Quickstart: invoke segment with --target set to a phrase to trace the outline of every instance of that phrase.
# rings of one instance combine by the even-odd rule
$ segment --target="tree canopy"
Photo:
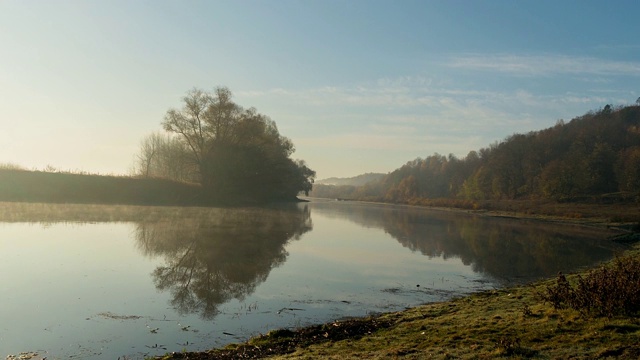
[[[168,109],[162,123],[163,129],[174,136],[164,140],[153,134],[142,143],[138,172],[142,175],[148,175],[153,168],[166,169],[152,174],[168,177],[199,182],[207,196],[225,202],[262,202],[294,198],[300,192],[309,192],[316,174],[301,160],[290,159],[295,149],[291,140],[280,134],[274,121],[252,108],[246,109],[232,101],[232,92],[227,87],[218,87],[211,93],[195,88],[187,92],[182,99],[182,109]]]

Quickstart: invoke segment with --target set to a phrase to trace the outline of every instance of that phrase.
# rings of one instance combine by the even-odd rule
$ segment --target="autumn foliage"
[[[426,200],[445,199],[470,202],[505,199],[551,200],[556,201],[594,200],[611,202],[635,200],[640,188],[640,109],[638,105],[614,108],[609,105],[600,110],[589,112],[568,122],[560,121],[554,126],[543,130],[511,135],[502,141],[469,153],[466,157],[446,156],[436,153],[425,158],[418,158],[407,163],[379,180],[357,187],[315,186],[312,196],[380,201],[395,203],[418,204]]]

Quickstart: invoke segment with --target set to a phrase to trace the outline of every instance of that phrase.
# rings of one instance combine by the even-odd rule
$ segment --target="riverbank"
[[[200,206],[209,204],[202,195],[202,191],[199,185],[154,178],[142,178],[56,172],[50,172],[4,169],[0,169],[0,201],[9,202],[54,203],[124,205],[154,205],[177,206]]]
[[[236,194],[232,196],[228,194],[212,193],[203,188],[200,184],[183,182],[160,178],[119,176],[61,172],[32,171],[16,169],[0,169],[0,202],[15,202],[77,204],[127,205],[148,206],[200,206],[204,207],[255,206],[263,205],[269,202],[295,202],[300,200],[294,197],[270,199],[258,199],[245,194]]]
[[[549,287],[556,284],[556,278],[529,285],[477,293],[447,302],[427,304],[403,311],[374,317],[335,322],[294,330],[275,330],[241,344],[233,344],[223,348],[201,352],[168,354],[160,359],[252,359],[256,358],[339,359],[383,358],[430,359],[487,359],[503,357],[517,358],[576,359],[596,359],[600,358],[635,359],[640,358],[640,316],[593,317],[571,309],[556,309],[542,298]],[[628,254],[636,259],[640,257],[640,248],[637,244]],[[576,281],[577,275],[568,276],[570,281]],[[589,271],[584,271],[579,275],[586,276]]]

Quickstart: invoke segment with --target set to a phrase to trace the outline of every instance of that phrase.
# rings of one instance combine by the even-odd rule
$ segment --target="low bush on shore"
[[[555,285],[547,287],[546,294],[542,295],[543,299],[549,302],[557,309],[562,309],[567,307],[577,310],[586,315],[590,315],[611,317],[619,315],[626,316],[638,316],[640,311],[640,258],[627,255],[616,258],[610,266],[603,266],[589,272],[584,276],[578,275],[574,285],[562,274],[558,275]]]

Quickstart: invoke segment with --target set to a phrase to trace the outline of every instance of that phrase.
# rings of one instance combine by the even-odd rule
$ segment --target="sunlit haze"
[[[637,1],[335,1],[34,1],[2,0],[0,4],[0,163],[14,163],[29,169],[55,169],[105,174],[128,174],[143,137],[158,130],[168,108],[178,107],[185,92],[195,87],[210,91],[219,85],[230,88],[238,105],[253,107],[275,120],[281,133],[293,141],[297,149],[292,158],[304,159],[320,178],[353,176],[367,172],[390,172],[410,160],[437,153],[461,156],[512,134],[542,129],[607,105],[633,104],[640,95],[640,27]]]

